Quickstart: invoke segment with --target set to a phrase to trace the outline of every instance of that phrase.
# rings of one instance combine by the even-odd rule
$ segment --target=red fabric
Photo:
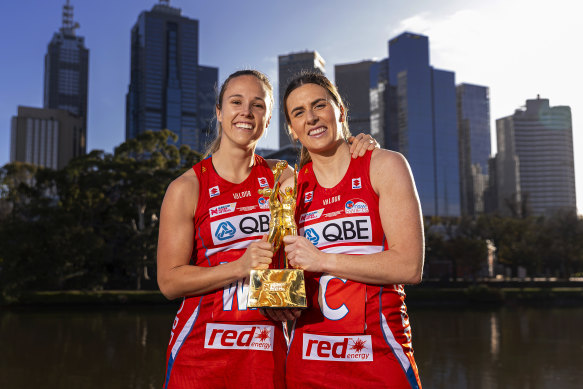
[[[238,388],[248,385],[265,388],[280,388],[284,386],[286,345],[281,325],[267,319],[256,310],[246,309],[248,278],[202,296],[186,297],[174,321],[167,353],[167,369],[164,387],[176,389],[197,388]],[[248,178],[242,184],[233,184],[221,178],[214,170],[210,157],[193,166],[200,184],[199,200],[193,222],[195,227],[195,246],[191,262],[198,266],[215,266],[238,259],[249,245],[268,232],[269,212],[265,199],[257,191],[264,187],[273,187],[273,174],[263,158],[256,156],[254,167]]]
[[[287,388],[327,387],[334,388],[347,386],[374,388],[421,388],[411,342],[411,331],[404,300],[405,294],[402,285],[379,286],[344,280],[325,274],[306,273],[307,292],[310,297],[310,306],[297,321],[292,334],[286,367]],[[351,160],[348,170],[341,182],[332,188],[324,188],[318,184],[310,162],[300,170],[298,181],[299,189],[297,211],[300,235],[305,236],[323,251],[350,254],[366,254],[387,250],[388,246],[382,227],[379,213],[378,200],[370,181],[370,159],[373,152],[369,151],[364,157]]]

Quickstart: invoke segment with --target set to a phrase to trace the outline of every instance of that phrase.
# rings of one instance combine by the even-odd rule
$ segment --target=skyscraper
[[[486,189],[488,180],[488,161],[491,152],[489,88],[471,84],[463,83],[456,87],[459,143],[461,197],[462,214],[472,216],[484,212],[484,193]]]
[[[18,115],[12,118],[11,135],[11,145],[10,158],[11,162],[19,161],[55,169],[62,169],[73,158],[85,154],[84,131],[83,117],[75,115],[68,111],[59,109],[37,108],[18,106]]]
[[[388,104],[389,98],[388,65],[388,57],[372,64],[370,70],[369,90],[370,112],[370,124],[371,134],[383,148],[392,149],[396,149],[391,147],[389,140],[385,138],[385,131],[389,118],[389,109]]]
[[[285,55],[280,55],[278,58],[279,68],[278,72],[279,82],[279,105],[280,109],[279,122],[279,144],[281,148],[291,144],[287,129],[283,106],[283,96],[288,85],[292,78],[298,75],[303,71],[315,71],[325,74],[325,60],[315,51],[307,52],[292,53]]]
[[[527,100],[525,109],[517,109],[513,115],[496,120],[498,134],[504,131],[514,144],[514,150],[510,149],[498,150],[498,154],[517,158],[518,162],[519,178],[522,207],[527,213],[535,215],[545,215],[560,209],[564,209],[576,211],[576,200],[571,113],[570,107],[566,106],[551,107],[548,99],[541,99],[538,95],[536,99]]]
[[[200,109],[214,103],[214,93],[203,94],[198,92],[200,88],[207,90],[209,84],[214,85],[218,80],[212,78],[212,73],[207,66],[200,70],[198,59],[198,21],[181,15],[181,10],[170,6],[168,0],[162,0],[150,10],[142,12],[131,32],[131,78],[126,100],[126,139],[131,139],[148,130],[158,131],[162,129],[169,129],[178,135],[178,144],[185,144],[196,150],[202,150],[207,129],[200,127],[207,120],[202,116],[208,113],[208,109]]]
[[[460,190],[457,125],[455,79],[454,72],[435,69],[429,64],[429,42],[426,36],[406,32],[389,41],[389,57],[388,64],[389,84],[388,99],[385,103],[385,108],[388,112],[385,128],[385,145],[403,154],[409,161],[416,181],[424,216],[460,216]]]
[[[88,79],[89,51],[84,44],[84,37],[77,36],[75,31],[80,25],[73,21],[73,7],[68,0],[63,7],[62,27],[54,35],[48,46],[45,58],[44,91],[44,108],[66,110],[82,118],[83,122],[82,137],[77,140],[81,143],[73,146],[77,149],[80,144],[85,154],[86,146],[87,101],[88,91]]]
[[[348,125],[352,132],[359,133],[361,132],[371,134],[371,96],[370,91],[371,77],[371,73],[376,62],[369,60],[355,63],[335,65],[335,84],[348,110]]]

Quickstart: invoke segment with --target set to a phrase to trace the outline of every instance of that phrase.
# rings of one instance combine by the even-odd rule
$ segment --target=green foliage
[[[159,210],[166,187],[176,177],[200,159],[200,155],[186,146],[178,148],[173,144],[177,138],[172,132],[165,130],[157,132],[148,132],[121,145],[111,154],[96,150],[73,160],[62,170],[54,171],[20,163],[7,164],[0,169],[0,292],[5,298],[16,297],[25,291],[78,289],[95,290],[115,288],[130,289],[155,286],[155,277],[148,277],[154,270]]]
[[[529,276],[558,276],[565,279],[583,271],[583,219],[573,212],[559,211],[548,217],[504,218],[494,215],[483,215],[474,220],[470,219],[430,220],[426,225],[426,243],[427,249],[426,264],[438,261],[450,261],[452,265],[452,272],[465,278],[475,278],[485,271],[487,255],[487,240],[491,241],[495,249],[496,263],[512,270],[512,274],[516,276],[518,267],[524,267]]]

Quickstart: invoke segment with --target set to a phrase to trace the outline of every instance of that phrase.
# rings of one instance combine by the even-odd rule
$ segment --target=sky
[[[427,35],[430,43],[430,62],[435,68],[455,71],[456,84],[464,82],[490,87],[492,139],[495,143],[495,120],[509,115],[539,95],[550,100],[551,106],[569,105],[572,111],[577,199],[579,214],[583,212],[583,100],[580,96],[583,85],[583,57],[580,46],[583,28],[573,0],[489,0],[417,0],[413,1],[387,0],[314,0],[237,0],[170,0],[170,5],[182,9],[182,15],[199,20],[199,64],[219,67],[219,82],[238,69],[255,68],[269,75],[277,94],[277,56],[294,52],[317,49],[326,62],[326,73],[333,81],[335,65],[388,57],[388,40],[405,31]],[[130,76],[130,31],[140,12],[151,9],[159,0],[70,0],[74,8],[74,20],[80,24],[77,34],[83,36],[90,53],[88,112],[88,150],[99,149],[112,152],[125,138],[125,100]],[[61,12],[66,0],[0,0],[0,167],[9,161],[10,127],[11,117],[16,115],[18,105],[43,107],[44,56],[49,42],[62,23]],[[258,147],[278,148],[278,107],[276,102],[270,128]]]

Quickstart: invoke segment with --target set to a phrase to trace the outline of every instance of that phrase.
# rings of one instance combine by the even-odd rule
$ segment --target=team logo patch
[[[373,351],[371,335],[349,336],[325,336],[303,333],[302,359],[313,360],[340,361],[353,362],[368,362],[373,361]]]
[[[369,212],[368,205],[363,201],[359,199],[354,199],[356,200],[350,200],[345,203],[345,214],[363,213],[367,213]]]
[[[223,221],[225,222],[221,222],[215,232],[215,237],[221,241],[226,240],[232,238],[235,234],[236,230],[234,226],[228,221]]]
[[[307,203],[312,201],[313,199],[313,191],[309,191],[311,192],[306,192],[304,196],[304,203]]]
[[[352,189],[361,189],[362,187],[361,182],[361,178],[359,177],[357,178],[353,178],[352,181]]]
[[[236,325],[208,323],[206,327],[205,336],[205,348],[218,349],[243,349],[269,351],[273,351],[274,331],[274,327],[269,325]]]
[[[217,186],[212,186],[214,187],[209,188],[209,195],[211,198],[220,195],[220,192],[218,184]]]
[[[315,229],[311,228],[310,228],[306,230],[304,235],[306,239],[307,239],[315,246],[317,246],[318,243],[320,238]]]
[[[321,217],[324,209],[321,209],[313,211],[306,213],[305,213],[300,216],[299,223],[302,223],[307,222],[311,220],[317,219]]]
[[[269,208],[269,204],[267,199],[263,197],[260,197],[258,200],[259,207],[262,209],[267,209]]]
[[[258,182],[260,187],[267,187],[268,185],[268,183],[267,178],[263,177],[258,177]]]
[[[236,207],[236,203],[228,203],[230,204],[225,204],[210,208],[209,213],[210,217],[213,217],[228,213],[231,213],[235,211]]]

